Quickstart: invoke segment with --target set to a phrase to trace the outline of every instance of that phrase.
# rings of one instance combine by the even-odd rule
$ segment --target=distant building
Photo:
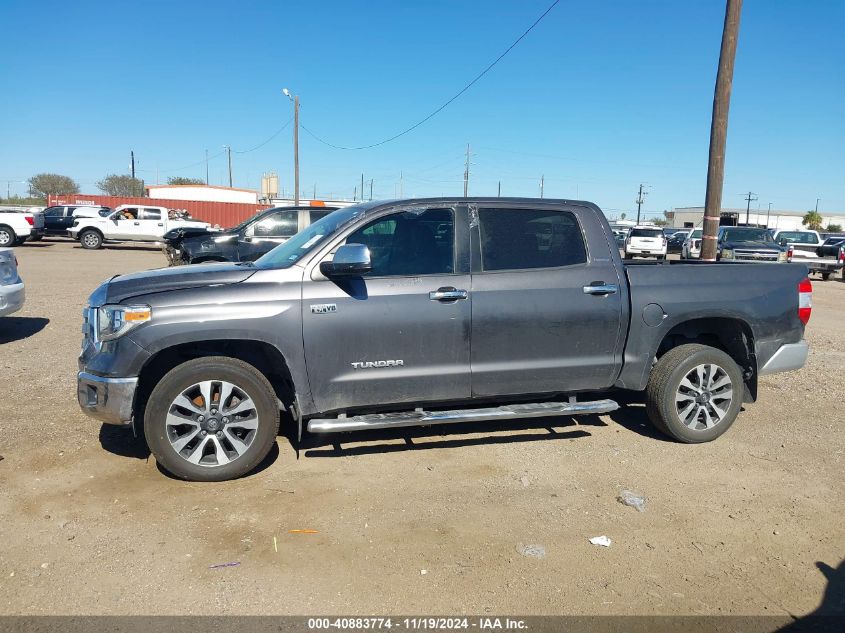
[[[805,229],[801,222],[807,211],[778,210],[773,209],[769,212],[765,210],[751,210],[748,216],[748,225],[777,229],[796,230]],[[682,207],[666,213],[666,217],[669,226],[677,228],[686,228],[701,227],[703,222],[704,207]],[[722,208],[720,224],[735,225],[746,225],[746,208]],[[824,227],[832,224],[845,225],[845,215],[825,213],[821,213]]]
[[[173,200],[180,200],[258,204],[259,200],[259,193],[254,190],[207,185],[147,185],[147,189],[149,198],[159,198]]]

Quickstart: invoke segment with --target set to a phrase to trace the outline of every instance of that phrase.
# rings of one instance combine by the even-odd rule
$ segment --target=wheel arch
[[[757,362],[754,343],[754,334],[750,325],[742,319],[735,317],[701,317],[683,321],[674,325],[663,337],[657,347],[654,357],[658,359],[673,348],[690,343],[698,343],[719,349],[731,356],[740,368],[745,386],[744,402],[752,402],[756,400],[757,392]]]
[[[179,343],[158,350],[147,360],[140,370],[135,409],[135,420],[143,420],[148,399],[157,383],[173,368],[187,361],[210,356],[224,356],[240,360],[253,366],[267,378],[273,387],[281,407],[292,412],[297,402],[297,389],[287,361],[279,349],[268,342],[254,339],[214,339],[208,340]]]

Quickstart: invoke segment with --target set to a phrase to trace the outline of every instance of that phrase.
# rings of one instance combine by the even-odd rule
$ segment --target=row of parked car
[[[720,226],[717,236],[717,260],[726,260],[769,262],[773,263],[795,261],[807,264],[811,272],[819,272],[825,280],[845,266],[845,234],[823,234],[810,230],[780,230],[749,226]],[[617,243],[625,258],[650,257],[665,259],[668,254],[679,253],[682,259],[699,259],[702,240],[702,228],[690,228],[679,230],[675,228],[662,228],[650,225],[615,231]]]

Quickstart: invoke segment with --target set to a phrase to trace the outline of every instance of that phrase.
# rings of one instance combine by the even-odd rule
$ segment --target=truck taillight
[[[845,247],[840,247],[839,250],[838,257],[838,261],[841,263],[845,264]]]
[[[807,324],[810,318],[812,309],[812,285],[808,277],[806,278],[798,284],[799,299],[798,306],[798,312],[799,320],[805,325]]]
[[[31,216],[25,216],[25,220],[27,221],[30,226],[34,226],[34,218]]]
[[[794,253],[794,246],[790,245],[788,246],[787,255],[787,260],[788,262],[792,262],[793,257]]]

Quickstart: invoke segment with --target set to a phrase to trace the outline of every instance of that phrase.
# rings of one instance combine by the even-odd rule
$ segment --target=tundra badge
[[[310,305],[311,313],[318,314],[324,314],[337,312],[337,308],[336,304],[316,304],[316,305]]]
[[[354,369],[384,368],[385,367],[399,367],[404,366],[404,360],[380,360],[378,361],[354,362],[350,363]]]

